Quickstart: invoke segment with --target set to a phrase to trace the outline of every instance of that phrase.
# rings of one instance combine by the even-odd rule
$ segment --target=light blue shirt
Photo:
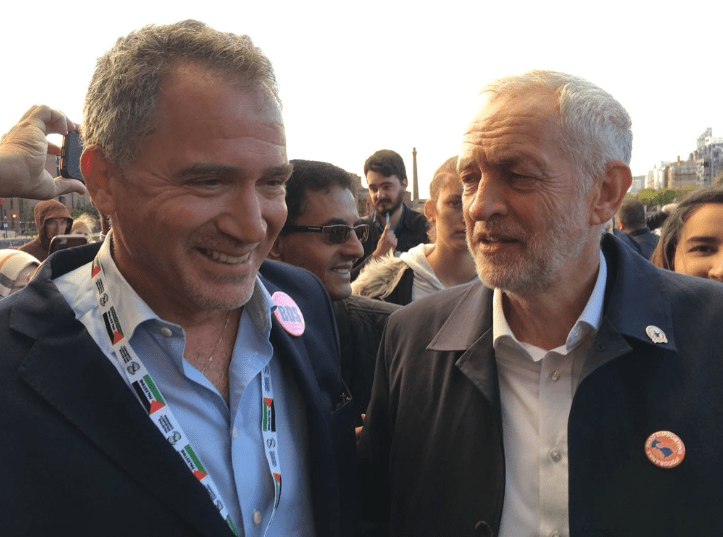
[[[229,405],[208,378],[183,358],[185,334],[181,326],[161,320],[136,293],[117,269],[110,252],[110,238],[101,247],[99,258],[106,274],[108,292],[114,301],[121,325],[131,345],[150,373],[210,475],[214,480],[240,534],[249,537],[268,537],[314,536],[314,525],[310,486],[305,405],[291,373],[283,367],[270,342],[271,314],[275,306],[268,292],[258,278],[251,298],[243,309],[229,369]],[[127,384],[108,339],[90,279],[91,267],[87,264],[54,280],[61,293],[96,343],[116,367]],[[263,446],[261,427],[261,371],[269,363],[274,393],[282,486],[280,504],[272,519],[274,488]]]

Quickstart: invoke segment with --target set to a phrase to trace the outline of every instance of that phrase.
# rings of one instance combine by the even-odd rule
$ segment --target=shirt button
[[[555,370],[551,372],[550,376],[551,380],[555,382],[559,380],[560,376],[560,373],[556,370]]]
[[[232,436],[234,439],[237,438],[238,434],[238,431],[236,427],[234,427],[232,431]]]
[[[260,511],[256,510],[255,510],[253,514],[253,522],[255,525],[259,525],[262,521],[262,515]]]
[[[171,337],[173,334],[172,330],[169,328],[165,326],[164,326],[160,329],[160,333],[165,337]]]
[[[551,459],[555,462],[559,462],[561,460],[562,456],[559,450],[558,449],[554,449],[550,451],[550,455]]]

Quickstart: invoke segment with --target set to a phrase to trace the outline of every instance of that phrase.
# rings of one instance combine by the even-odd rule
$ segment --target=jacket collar
[[[338,387],[342,385],[339,367],[328,367],[328,359],[337,360],[339,353],[339,343],[336,337],[336,354],[332,356],[310,356],[307,350],[306,338],[330,337],[327,331],[319,333],[314,326],[306,326],[305,338],[292,336],[281,325],[276,316],[272,314],[272,323],[270,339],[274,348],[274,354],[293,376],[306,408],[307,426],[311,467],[311,482],[314,516],[317,529],[322,528],[338,528],[341,524],[341,514],[338,504],[327,501],[329,497],[338,496],[339,492],[335,485],[340,482],[335,458],[329,456],[328,446],[334,444],[334,439],[329,436],[331,429],[329,422],[333,411],[346,402]],[[260,278],[270,295],[284,290],[273,282],[274,276],[283,264],[267,260],[263,263],[259,273]],[[328,400],[327,396],[337,393],[341,396],[341,400]],[[335,324],[332,333],[337,333]],[[320,303],[314,307],[324,307]],[[333,313],[330,309],[330,315],[333,320]],[[301,304],[302,309],[308,304]]]
[[[608,283],[606,287],[606,298],[604,308],[604,318],[617,333],[645,344],[676,351],[672,314],[672,301],[667,292],[668,285],[666,281],[673,274],[655,267],[649,262],[628,248],[616,237],[606,232],[601,242],[608,266]],[[656,342],[652,333],[660,334],[656,329],[661,330],[668,342]]]
[[[592,371],[631,350],[630,339],[644,345],[656,346],[677,353],[672,320],[672,302],[666,291],[666,279],[672,275],[653,266],[611,234],[606,233],[602,240],[602,247],[608,267],[608,274],[603,311],[603,320],[582,372],[581,381]],[[445,322],[426,349],[436,351],[464,351],[456,364],[489,398],[497,393],[496,369],[492,345],[492,291],[477,281],[469,285]]]
[[[464,351],[454,364],[485,396],[493,407],[498,423],[501,423],[496,362],[494,358],[492,330],[492,290],[483,286],[479,279],[466,285],[464,293],[448,318],[427,347],[428,350],[454,352]]]
[[[672,351],[676,350],[672,321],[671,300],[666,291],[665,274],[628,248],[618,238],[606,233],[602,241],[602,246],[608,267],[608,280],[606,286],[603,322],[608,321],[616,332],[644,343],[663,347]],[[477,281],[470,286],[430,344],[428,350],[465,350],[492,326],[492,291]],[[657,343],[652,340],[648,327],[658,327],[665,335],[668,343]]]

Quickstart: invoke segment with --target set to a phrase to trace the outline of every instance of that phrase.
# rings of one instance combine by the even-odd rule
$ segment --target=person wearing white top
[[[430,184],[430,197],[425,204],[425,215],[429,223],[428,234],[430,243],[418,245],[396,257],[391,254],[368,261],[358,278],[351,283],[355,294],[403,305],[443,289],[468,282],[476,278],[474,262],[467,248],[465,227],[462,215],[462,185],[456,170],[457,157],[451,157],[437,169]]]

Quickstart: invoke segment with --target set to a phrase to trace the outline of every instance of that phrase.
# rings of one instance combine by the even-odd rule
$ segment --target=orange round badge
[[[685,456],[685,447],[681,439],[675,434],[669,431],[659,431],[649,436],[645,444],[645,453],[649,460],[658,467],[668,469],[678,466],[683,460]]]

